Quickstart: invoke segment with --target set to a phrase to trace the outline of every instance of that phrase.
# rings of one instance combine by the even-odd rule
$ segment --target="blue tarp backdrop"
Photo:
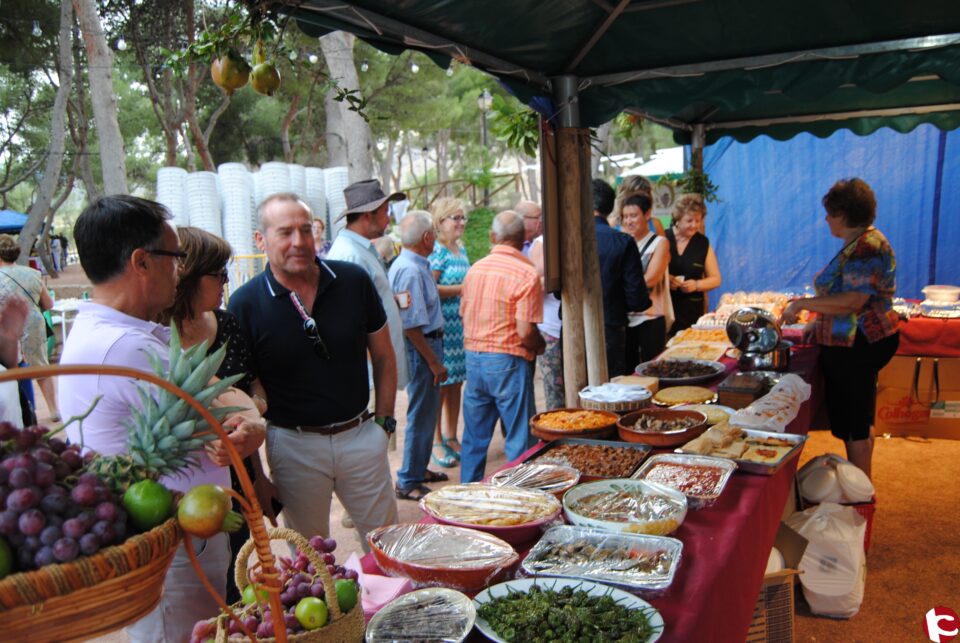
[[[921,288],[931,283],[960,285],[960,131],[944,132],[924,124],[907,135],[884,128],[865,138],[842,129],[824,140],[805,133],[784,142],[761,136],[744,145],[727,138],[704,148],[704,169],[719,188],[720,203],[708,204],[707,234],[717,253],[724,285],[711,293],[711,308],[715,307],[720,294],[733,291],[786,290],[801,292],[842,246],[840,240],[830,236],[820,199],[839,178],[858,176],[871,184],[878,201],[876,225],[888,238],[897,258],[898,297],[922,298]]]

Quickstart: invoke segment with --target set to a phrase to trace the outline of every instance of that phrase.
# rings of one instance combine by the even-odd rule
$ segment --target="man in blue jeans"
[[[440,399],[439,385],[447,376],[447,371],[442,362],[443,349],[442,340],[443,321],[438,290],[427,258],[433,249],[436,238],[430,214],[424,211],[416,210],[407,213],[400,223],[400,232],[403,249],[389,270],[389,281],[399,306],[410,376],[407,387],[408,409],[403,463],[397,474],[396,495],[399,499],[418,500],[431,491],[424,482],[440,482],[449,479],[444,473],[427,470]]]
[[[461,482],[475,482],[483,479],[488,448],[497,419],[503,422],[506,437],[505,452],[509,461],[518,457],[529,447],[528,421],[535,413],[533,381],[534,358],[544,350],[545,343],[536,325],[542,321],[542,288],[536,268],[521,252],[524,241],[524,219],[514,211],[503,211],[495,217],[491,234],[491,253],[470,268],[462,287],[461,314],[463,319],[467,377],[464,395],[464,435],[461,454]]]

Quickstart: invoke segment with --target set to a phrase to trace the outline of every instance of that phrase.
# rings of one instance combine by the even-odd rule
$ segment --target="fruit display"
[[[218,485],[207,484],[196,486],[186,493],[178,504],[177,513],[177,519],[183,531],[199,538],[209,538],[222,531],[227,532],[237,531],[243,522],[243,517],[231,509],[231,500],[228,494]]]
[[[298,548],[293,558],[281,557],[278,564],[283,590],[279,597],[285,612],[279,618],[273,614],[268,604],[266,591],[251,584],[244,586],[242,605],[232,607],[239,620],[235,620],[224,614],[216,618],[197,622],[193,628],[191,643],[200,643],[216,637],[218,620],[222,621],[229,638],[245,638],[244,627],[259,638],[272,638],[281,622],[288,636],[329,626],[330,612],[322,575],[324,570],[333,581],[337,604],[344,615],[351,612],[359,602],[358,572],[336,564],[335,552],[337,545],[335,539],[316,536],[309,539],[309,546],[326,568],[322,571],[317,569],[306,553]]]
[[[105,480],[93,473],[83,471],[84,461],[78,445],[69,445],[58,437],[50,437],[48,428],[37,426],[19,429],[6,422],[0,424],[0,546],[0,578],[14,571],[30,571],[50,564],[71,562],[80,556],[91,556],[103,548],[123,541],[128,534],[127,513]]]

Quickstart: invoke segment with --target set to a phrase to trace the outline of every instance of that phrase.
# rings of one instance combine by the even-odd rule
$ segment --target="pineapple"
[[[182,399],[163,389],[158,392],[153,385],[141,383],[138,391],[142,408],[131,408],[131,419],[127,424],[127,453],[97,457],[86,468],[111,484],[116,493],[123,494],[130,485],[144,479],[155,479],[169,475],[181,475],[188,469],[201,466],[196,454],[205,443],[218,438],[214,432],[196,435],[210,428],[208,423]],[[226,389],[241,378],[240,374],[228,377],[206,386],[225,358],[225,345],[207,357],[207,342],[203,342],[183,351],[176,327],[171,325],[169,368],[165,368],[157,355],[152,353],[148,355],[154,374],[171,382],[192,396],[203,405],[208,405]],[[242,409],[233,406],[210,409],[211,413],[219,422],[228,414]]]

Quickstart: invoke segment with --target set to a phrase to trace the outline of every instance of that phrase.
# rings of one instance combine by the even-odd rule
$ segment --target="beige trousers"
[[[332,494],[335,493],[353,520],[365,551],[367,552],[366,533],[378,527],[398,522],[398,512],[387,455],[388,435],[371,419],[359,426],[329,437],[269,425],[267,436],[267,454],[272,477],[284,508],[283,514],[286,524],[308,538],[314,535],[329,536],[329,516]]]

